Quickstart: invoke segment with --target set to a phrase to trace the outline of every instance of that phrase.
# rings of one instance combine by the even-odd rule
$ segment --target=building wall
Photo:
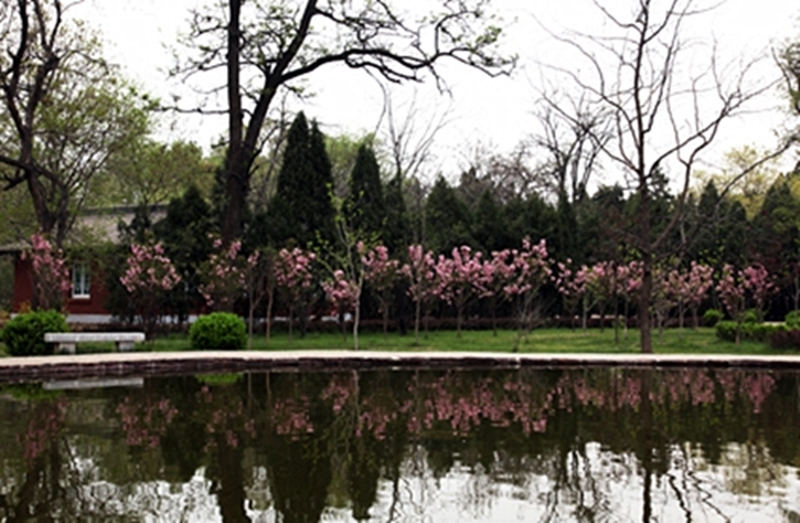
[[[110,317],[110,313],[104,308],[108,295],[104,276],[97,266],[92,266],[90,274],[90,296],[86,298],[73,298],[69,292],[64,296],[67,312],[70,317],[90,316],[95,317]],[[31,264],[29,260],[22,260],[20,256],[16,254],[14,266],[14,281],[13,312],[17,313],[30,309],[33,299],[33,281]]]

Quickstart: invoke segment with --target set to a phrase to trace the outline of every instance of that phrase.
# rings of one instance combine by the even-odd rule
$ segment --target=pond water
[[[95,382],[92,389],[79,382],[1,386],[0,391],[0,515],[3,521],[95,521],[302,522],[367,520],[385,522],[632,521],[800,521],[800,375],[793,371],[689,368],[658,371],[626,368],[554,369],[476,371],[414,371],[276,372]]]

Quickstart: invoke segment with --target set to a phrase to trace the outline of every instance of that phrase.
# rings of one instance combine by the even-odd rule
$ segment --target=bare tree
[[[450,59],[492,74],[507,73],[515,60],[497,55],[496,46],[501,31],[486,12],[489,0],[440,1],[435,3],[438,12],[415,21],[412,14],[386,0],[363,0],[351,2],[322,2],[317,0],[269,2],[254,0],[229,0],[220,4],[217,14],[209,8],[194,12],[189,40],[196,55],[176,71],[186,75],[213,70],[225,70],[227,79],[219,89],[227,93],[229,137],[224,169],[226,199],[222,222],[222,237],[229,241],[240,234],[242,210],[249,187],[251,169],[257,153],[257,141],[266,116],[278,89],[296,87],[298,81],[324,66],[339,63],[351,68],[370,71],[391,82],[420,81],[426,73],[441,81],[435,66],[443,60]]]
[[[583,96],[573,99],[566,97],[559,97],[554,93],[542,93],[541,104],[536,112],[541,130],[531,138],[534,148],[542,149],[547,153],[546,160],[537,167],[538,173],[543,176],[550,189],[558,199],[573,204],[586,190],[590,179],[598,170],[598,160],[603,148],[611,138],[609,127],[610,121],[603,107],[588,103]]]
[[[628,234],[643,264],[643,280],[639,295],[639,319],[642,352],[652,352],[650,309],[653,289],[653,267],[668,238],[682,218],[694,168],[704,152],[715,140],[722,125],[742,112],[753,99],[774,87],[776,81],[768,79],[751,80],[755,61],[736,67],[723,67],[714,46],[702,68],[692,67],[698,60],[700,50],[694,47],[694,55],[684,57],[689,48],[682,36],[683,27],[689,19],[705,12],[694,0],[642,0],[614,6],[595,0],[593,5],[615,33],[608,35],[575,34],[558,39],[576,51],[588,66],[589,74],[582,74],[580,69],[555,68],[564,74],[585,94],[587,103],[609,116],[612,138],[604,142],[592,130],[592,140],[600,144],[605,156],[621,168],[637,200],[636,226]],[[654,217],[651,206],[656,186],[665,172],[675,173],[678,189],[673,212],[657,229],[652,227]],[[563,113],[575,126],[581,123],[580,114]],[[780,154],[784,147],[771,154]]]
[[[434,110],[426,117],[422,118],[416,88],[410,101],[398,108],[394,101],[391,88],[384,83],[380,83],[383,94],[384,104],[381,120],[385,121],[384,140],[390,151],[391,161],[395,176],[402,180],[407,177],[414,177],[419,175],[424,165],[432,159],[431,152],[437,136],[450,122],[451,106],[447,106],[443,111]]]

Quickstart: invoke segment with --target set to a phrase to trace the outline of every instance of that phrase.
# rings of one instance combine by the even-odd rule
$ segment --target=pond
[[[0,388],[0,515],[3,521],[84,521],[315,522],[319,521],[478,522],[537,521],[800,521],[800,375],[797,371],[683,368],[660,370],[615,367],[587,369],[565,368],[465,371],[423,370],[360,370],[329,372],[268,372],[16,385]]]

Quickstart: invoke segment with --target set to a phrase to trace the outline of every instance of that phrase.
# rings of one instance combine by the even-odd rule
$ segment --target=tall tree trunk
[[[240,11],[243,0],[229,0],[229,24],[227,30],[227,84],[229,140],[225,161],[223,167],[223,176],[225,191],[221,229],[222,238],[226,245],[239,236],[241,219],[241,207],[244,203],[244,193],[241,181],[245,173],[241,173],[243,148],[243,126],[240,87],[240,42],[241,38],[240,21]]]

